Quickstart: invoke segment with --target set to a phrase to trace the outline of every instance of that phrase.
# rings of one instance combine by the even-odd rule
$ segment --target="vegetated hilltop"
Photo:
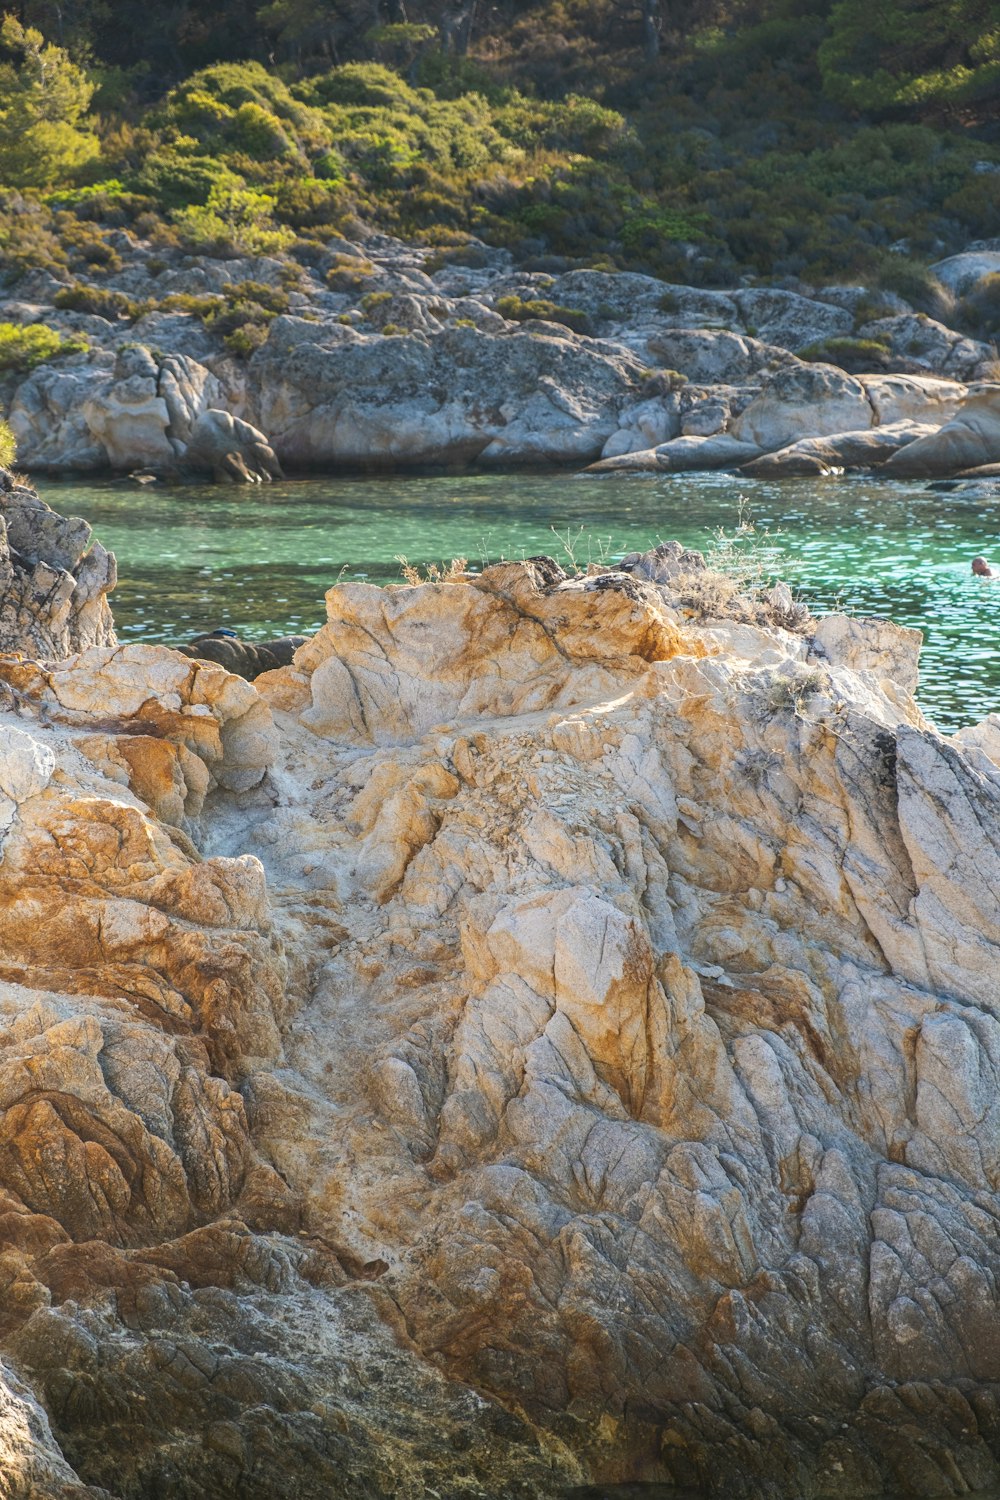
[[[943,9],[919,0],[894,0],[875,13],[861,0],[698,0],[682,12],[664,0],[550,0],[479,7],[326,5],[325,0],[229,0],[206,22],[187,4],[113,6],[83,0],[66,16],[50,3],[28,3],[3,24],[0,69],[0,182],[5,188],[0,245],[7,269],[114,270],[120,229],[206,254],[287,252],[306,262],[360,218],[396,234],[453,251],[472,232],[542,270],[553,255],[580,264],[639,270],[689,285],[730,285],[742,278],[863,281],[939,310],[924,262],[1000,232],[1000,141],[997,121],[1000,33],[992,0],[961,0]],[[974,331],[991,332],[999,314],[987,295]]]

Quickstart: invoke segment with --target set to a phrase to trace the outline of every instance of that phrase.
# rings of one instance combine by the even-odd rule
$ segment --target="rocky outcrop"
[[[742,472],[751,477],[769,478],[791,476],[823,475],[851,469],[876,467],[912,443],[937,432],[937,428],[930,425],[912,422],[901,422],[854,432],[844,432],[822,438],[807,438],[757,458],[743,466]]]
[[[210,473],[218,483],[259,483],[282,477],[281,465],[264,435],[250,424],[224,411],[209,408],[203,412],[192,426],[182,458],[185,467]]]
[[[6,471],[0,470],[0,653],[19,652],[46,658],[59,658],[88,647],[113,643],[115,638],[107,594],[116,586],[116,559],[92,538],[91,527],[81,518],[65,518],[50,509],[37,494]]]
[[[369,336],[339,325],[318,335],[315,325],[288,317],[277,320],[266,345],[253,359],[252,374],[261,421],[283,462],[300,465],[421,463],[455,461],[491,464],[534,462],[582,463],[597,457],[618,420],[611,413],[633,393],[642,372],[639,360],[624,349],[595,349],[564,327],[552,324],[495,337],[475,327],[456,327],[418,338]]]
[[[448,264],[434,271],[433,252],[374,234],[361,246],[334,240],[316,266],[304,267],[264,257],[222,262],[158,248],[154,277],[150,247],[121,235],[125,264],[94,287],[96,306],[113,290],[136,319],[133,324],[55,306],[65,288],[47,272],[24,275],[4,310],[12,321],[47,324],[90,344],[89,349],[20,374],[0,375],[0,390],[27,469],[149,469],[248,482],[274,475],[278,461],[292,470],[336,466],[582,464],[636,454],[632,467],[652,468],[651,451],[676,438],[725,436],[749,443],[759,452],[900,420],[945,422],[968,382],[992,377],[993,348],[920,313],[900,298],[860,287],[703,289],[663,283],[650,276],[579,269],[555,277],[516,269],[509,253],[473,246],[475,265]],[[881,388],[918,395],[882,416],[876,392]],[[953,315],[942,291],[942,317]]]
[[[57,666],[5,659],[0,717],[0,1101],[0,1352],[37,1406],[22,1447],[43,1474],[133,1497],[158,1494],[167,1472],[178,1495],[551,1495],[585,1480],[657,1479],[721,1494],[951,1494],[995,1485],[1000,1472],[996,1097],[1000,762],[991,721],[950,742],[914,706],[919,636],[880,620],[812,619],[782,586],[749,596],[676,544],[576,577],[544,558],[416,588],[335,587],[325,628],[253,685],[161,647],[96,648]]]
[[[1000,463],[1000,384],[986,384],[971,389],[957,413],[939,429],[902,450],[887,461],[884,467],[886,473],[895,477],[902,477],[952,474]]]

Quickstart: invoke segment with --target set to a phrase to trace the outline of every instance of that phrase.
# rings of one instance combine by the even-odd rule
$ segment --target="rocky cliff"
[[[1000,720],[944,740],[913,705],[919,637],[882,621],[810,618],[782,587],[750,599],[673,545],[588,576],[567,577],[547,558],[411,588],[335,587],[326,625],[287,666],[249,683],[160,647],[92,647],[56,666],[3,658],[2,748],[0,1216],[7,1493],[213,1496],[550,1496],[586,1479],[660,1478],[726,1495],[873,1496],[897,1485],[926,1496],[982,1489],[1000,1478],[999,1197]]]
[[[2,316],[20,325],[45,324],[87,350],[0,377],[0,393],[25,466],[32,470],[177,469],[224,479],[263,480],[287,467],[608,463],[638,469],[738,468],[768,456],[768,475],[879,467],[908,445],[925,440],[900,474],[954,474],[1000,461],[1000,388],[993,345],[935,321],[892,294],[844,286],[707,290],[664,283],[650,276],[577,269],[554,276],[518,268],[509,253],[474,243],[450,257],[366,231],[357,243],[335,240],[308,267],[267,257],[228,261],[186,255],[121,234],[122,267],[70,285],[41,270],[26,273],[2,304]],[[939,264],[938,272],[973,279],[989,276],[988,263],[973,254]],[[240,342],[239,317],[254,319],[250,348]],[[975,413],[963,415],[971,386]]]

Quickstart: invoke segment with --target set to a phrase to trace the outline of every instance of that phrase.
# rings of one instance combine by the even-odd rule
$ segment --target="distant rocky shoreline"
[[[0,403],[18,442],[18,464],[31,473],[147,473],[250,482],[290,469],[559,465],[673,473],[717,468],[771,477],[861,469],[894,477],[998,477],[1000,461],[1000,366],[995,348],[918,312],[896,295],[856,287],[693,289],[637,274],[575,269],[557,275],[519,270],[508,252],[476,244],[445,256],[374,233],[357,243],[334,241],[312,267],[266,257],[227,261],[157,250],[121,231],[121,268],[70,287],[47,271],[28,271],[8,294],[1,315],[15,324],[41,323],[90,347],[0,378]],[[998,241],[942,261],[933,269],[947,291],[962,295],[1000,268]],[[265,318],[246,347],[219,332],[204,308],[249,303]]]

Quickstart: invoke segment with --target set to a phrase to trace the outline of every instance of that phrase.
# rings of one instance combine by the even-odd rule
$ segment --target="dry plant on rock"
[[[411,564],[405,555],[395,555],[395,561],[399,563],[402,575],[407,584],[415,586],[426,582],[437,583],[452,583],[465,581],[469,561],[465,558],[453,558],[449,564],[442,563],[438,564],[432,563],[424,565],[423,574],[418,565]]]

